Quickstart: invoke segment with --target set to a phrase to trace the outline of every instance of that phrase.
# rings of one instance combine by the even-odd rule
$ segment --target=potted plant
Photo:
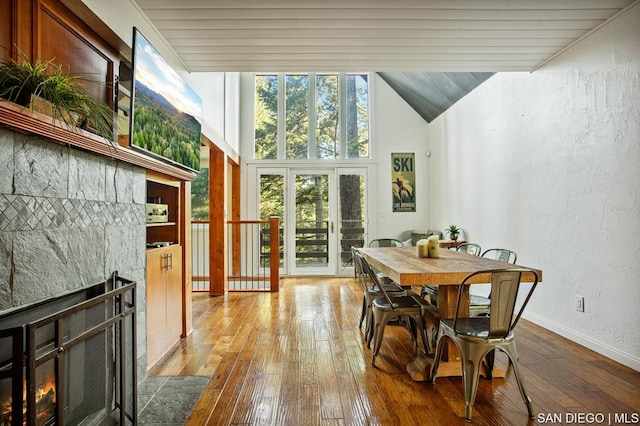
[[[114,146],[115,113],[106,103],[94,98],[82,91],[79,78],[66,74],[60,65],[55,65],[51,61],[37,62],[33,63],[26,60],[15,60],[11,58],[4,58],[0,64],[0,97],[6,100],[51,116],[71,128],[78,127],[88,129],[103,137]]]
[[[458,238],[460,233],[461,229],[459,228],[455,225],[450,225],[445,231],[449,236],[449,238],[453,241],[457,241]]]

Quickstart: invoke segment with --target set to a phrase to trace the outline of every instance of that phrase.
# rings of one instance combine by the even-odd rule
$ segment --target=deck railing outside
[[[276,216],[266,220],[251,220],[227,221],[227,241],[225,250],[227,254],[227,283],[226,288],[230,291],[266,291],[277,292],[279,285],[279,220]],[[192,291],[209,291],[210,270],[209,259],[209,223],[192,221]],[[262,242],[265,238],[272,243],[265,246]]]
[[[272,286],[270,282],[274,270],[283,265],[284,257],[284,232],[279,221],[275,226],[270,221],[256,221],[227,221],[227,256],[228,290],[271,290]],[[301,264],[315,265],[328,263],[329,255],[328,237],[329,229],[329,221],[307,221],[298,223],[296,230],[296,263]],[[192,279],[194,291],[209,291],[209,223],[204,221],[192,221]],[[351,246],[362,247],[364,243],[364,228],[361,220],[345,221],[340,225],[340,261],[343,267],[350,266]]]
[[[209,221],[198,221],[192,220],[191,224],[192,232],[191,238],[192,246],[192,291],[209,291],[210,270],[209,265]]]

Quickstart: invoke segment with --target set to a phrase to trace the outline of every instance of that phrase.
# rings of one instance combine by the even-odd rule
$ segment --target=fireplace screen
[[[135,283],[114,274],[111,283],[107,282],[67,297],[67,300],[56,300],[56,306],[67,305],[64,309],[42,316],[42,312],[51,311],[51,306],[41,305],[31,308],[27,316],[39,318],[0,331],[0,348],[11,348],[11,355],[4,349],[0,349],[0,425],[53,425],[136,424],[135,313]],[[0,318],[0,325],[22,320],[27,313],[21,311],[16,318]]]

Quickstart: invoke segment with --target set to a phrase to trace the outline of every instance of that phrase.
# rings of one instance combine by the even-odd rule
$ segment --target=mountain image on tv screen
[[[193,170],[200,170],[201,110],[201,100],[176,72],[139,32],[134,32],[134,86],[132,114],[131,144]]]

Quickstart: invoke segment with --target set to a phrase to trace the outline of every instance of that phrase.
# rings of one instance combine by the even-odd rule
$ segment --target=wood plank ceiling
[[[309,0],[134,0],[188,69],[194,72],[246,71],[251,72],[336,72],[378,72],[428,123],[495,72],[533,71],[567,48],[640,0]]]
[[[471,72],[532,71],[554,55],[593,30],[631,4],[633,0],[321,0],[135,0],[141,9],[173,48],[190,71],[302,71]]]

